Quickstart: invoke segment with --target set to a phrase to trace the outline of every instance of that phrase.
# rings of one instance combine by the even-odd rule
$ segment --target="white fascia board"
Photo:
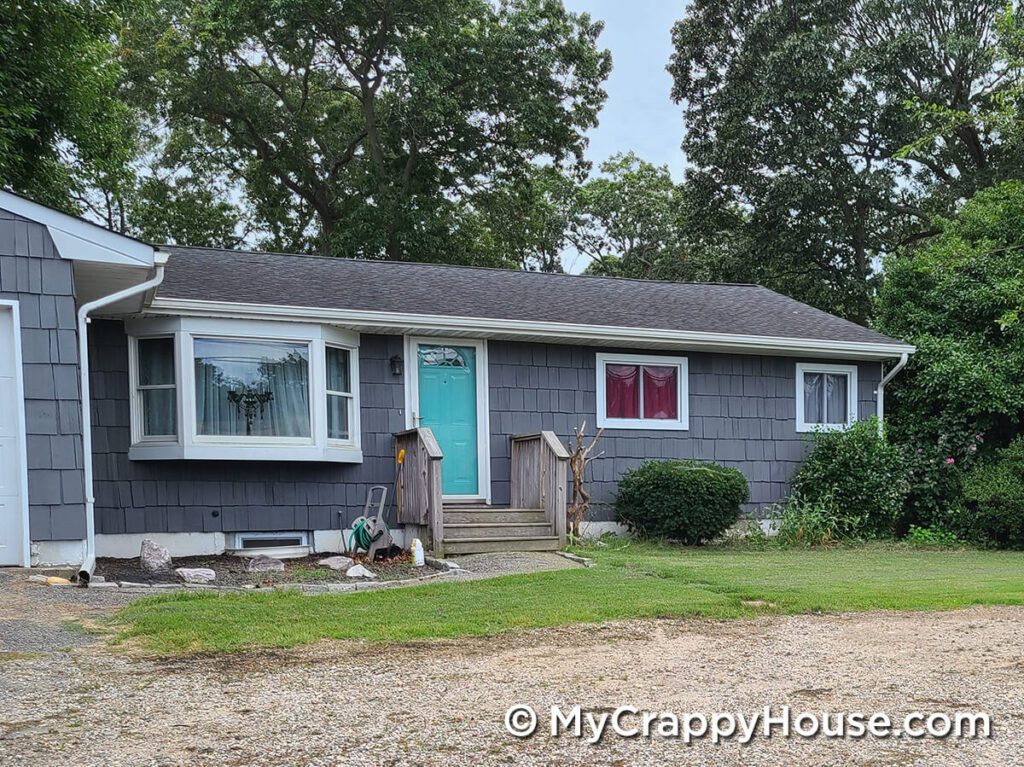
[[[913,345],[839,341],[609,326],[595,326],[565,323],[372,311],[239,303],[157,297],[146,310],[149,315],[224,317],[243,319],[269,319],[304,322],[320,322],[403,332],[470,334],[488,336],[540,338],[553,341],[574,340],[594,344],[658,343],[687,349],[758,354],[801,354],[874,360],[892,359],[915,352]]]
[[[32,201],[9,192],[0,190],[0,208],[22,217],[46,226],[61,257],[65,259],[133,266],[153,267],[156,250],[153,246],[106,229],[101,226]]]

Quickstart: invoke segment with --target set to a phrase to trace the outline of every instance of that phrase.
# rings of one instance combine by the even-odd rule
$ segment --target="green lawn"
[[[855,611],[874,609],[946,609],[978,604],[1024,604],[1024,554],[968,550],[924,551],[898,547],[872,546],[819,550],[769,550],[680,548],[632,542],[616,542],[605,548],[589,548],[583,553],[597,560],[594,567],[464,582],[451,582],[392,590],[310,596],[292,592],[237,594],[182,593],[143,599],[121,610],[114,619],[122,638],[135,637],[156,653],[227,652],[256,647],[287,647],[324,638],[384,640],[403,640],[495,634],[512,630],[614,619],[689,616],[738,619],[767,612],[787,613]],[[750,600],[762,600],[769,605],[743,605]]]

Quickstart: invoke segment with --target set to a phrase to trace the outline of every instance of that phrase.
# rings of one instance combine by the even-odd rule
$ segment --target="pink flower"
[[[922,448],[918,448],[917,451],[918,454],[920,454],[924,451],[923,450]]]
[[[979,434],[974,435],[977,442],[982,442],[983,440],[983,435],[979,433]]]
[[[945,463],[948,465],[949,464],[953,464],[955,463],[955,459],[951,457],[945,459]]]

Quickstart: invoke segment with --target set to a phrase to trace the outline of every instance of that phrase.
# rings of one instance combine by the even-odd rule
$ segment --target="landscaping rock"
[[[142,569],[151,572],[163,572],[171,569],[172,561],[171,557],[167,548],[156,543],[149,539],[143,539],[141,546],[140,557],[140,565]]]
[[[339,556],[333,556],[320,560],[318,564],[322,567],[328,567],[334,570],[339,571],[347,569],[353,566],[354,561],[351,557],[337,555]]]
[[[200,584],[208,583],[216,579],[216,572],[209,568],[176,568],[175,572],[185,583]]]
[[[275,558],[263,555],[258,555],[248,560],[247,569],[250,572],[281,572],[285,570],[285,565],[283,561]]]
[[[346,576],[353,578],[377,578],[377,576],[362,565],[355,565],[346,570]]]

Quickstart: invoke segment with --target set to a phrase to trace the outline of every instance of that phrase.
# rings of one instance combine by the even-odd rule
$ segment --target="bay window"
[[[361,462],[358,402],[358,334],[320,325],[191,318],[133,320],[128,323],[131,376],[133,382],[131,459],[323,460]]]
[[[808,363],[796,363],[796,431],[802,432],[843,429],[853,424],[857,419],[857,366]]]
[[[604,428],[654,429],[688,430],[687,383],[687,358],[678,357],[597,353],[597,426]]]

